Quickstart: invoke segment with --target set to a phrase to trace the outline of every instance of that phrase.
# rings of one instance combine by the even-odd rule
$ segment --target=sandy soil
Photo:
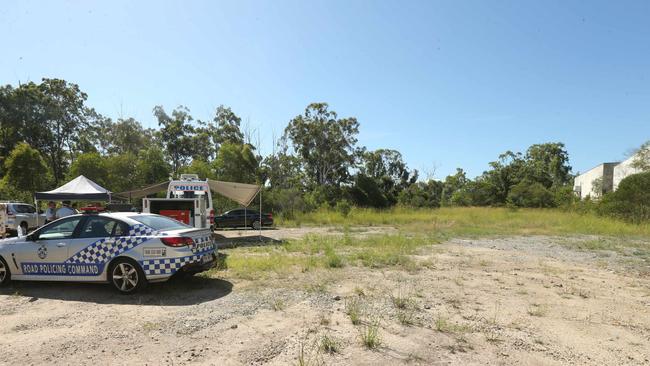
[[[451,241],[424,249],[415,259],[422,265],[417,271],[355,267],[299,273],[289,277],[250,281],[230,279],[227,272],[218,273],[219,278],[194,278],[190,280],[150,286],[144,294],[129,297],[117,295],[104,285],[41,283],[18,283],[12,288],[0,290],[0,346],[3,350],[0,364],[151,364],[273,365],[298,364],[301,355],[306,364],[435,364],[616,365],[620,364],[641,365],[650,363],[650,271],[646,260],[634,261],[619,253],[576,250],[566,243],[586,238],[521,237],[513,238]],[[377,324],[381,344],[372,351],[363,346],[360,334],[372,324]],[[354,326],[346,312],[356,302],[361,313],[361,324]],[[334,340],[338,351],[330,355],[319,346],[326,337]]]

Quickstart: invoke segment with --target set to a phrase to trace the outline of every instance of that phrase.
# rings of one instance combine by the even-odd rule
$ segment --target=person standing
[[[56,213],[56,217],[57,219],[71,215],[76,214],[76,211],[72,208],[70,206],[70,201],[63,201],[62,203],[62,207],[57,210]]]
[[[56,220],[56,213],[57,211],[55,202],[51,201],[48,202],[48,207],[45,212],[45,224],[46,224],[55,220]]]
[[[6,208],[6,204],[2,203],[0,203],[0,239],[5,239],[7,234],[6,230],[7,218]]]

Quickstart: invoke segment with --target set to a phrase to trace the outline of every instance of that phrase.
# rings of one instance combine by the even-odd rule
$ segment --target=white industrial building
[[[621,162],[603,163],[575,177],[574,184],[574,191],[582,200],[588,197],[597,199],[606,193],[617,189],[621,181],[628,176],[642,172],[640,169],[633,167],[633,163],[637,156],[636,154]]]
[[[613,190],[617,189],[621,181],[626,177],[630,175],[635,174],[642,172],[640,169],[633,167],[633,162],[637,156],[633,154],[633,156],[625,160],[614,167],[613,176]]]
[[[601,164],[575,177],[574,184],[574,191],[582,200],[588,197],[595,198],[599,198],[604,194],[613,190],[613,183],[614,169],[620,162],[610,162]]]

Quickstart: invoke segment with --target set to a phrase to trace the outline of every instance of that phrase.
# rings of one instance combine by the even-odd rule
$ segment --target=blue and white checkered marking
[[[193,254],[196,254],[209,251],[214,250],[214,244],[211,236],[204,236],[206,237],[195,238],[193,239],[194,243],[190,247],[191,250]]]
[[[158,235],[158,232],[142,224],[138,224],[131,227],[128,234],[129,236],[110,238],[104,238],[94,242],[67,260],[66,263],[93,264],[105,263],[124,252],[130,250],[148,240],[153,236]]]
[[[173,274],[181,268],[187,264],[193,263],[201,261],[201,255],[187,256],[189,257],[171,258],[145,260],[141,262],[143,270],[146,275],[169,275]]]

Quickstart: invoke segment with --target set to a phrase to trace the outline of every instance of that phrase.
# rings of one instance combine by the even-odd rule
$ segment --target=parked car
[[[159,214],[117,213],[87,213],[68,216],[54,221],[23,237],[0,240],[0,286],[8,284],[12,280],[93,282],[108,282],[121,293],[133,293],[142,288],[149,282],[165,281],[175,274],[192,275],[211,268],[216,261],[216,247],[209,229],[198,229]]]
[[[16,235],[18,227],[22,227],[24,235],[30,230],[37,227],[37,218],[38,214],[36,208],[32,205],[16,202],[5,202],[7,215],[6,228],[7,232]],[[44,222],[41,219],[41,224]]]
[[[215,228],[226,228],[249,227],[259,230],[260,226],[273,226],[273,218],[271,213],[264,213],[260,215],[259,211],[241,208],[228,211],[215,217],[214,224]]]

